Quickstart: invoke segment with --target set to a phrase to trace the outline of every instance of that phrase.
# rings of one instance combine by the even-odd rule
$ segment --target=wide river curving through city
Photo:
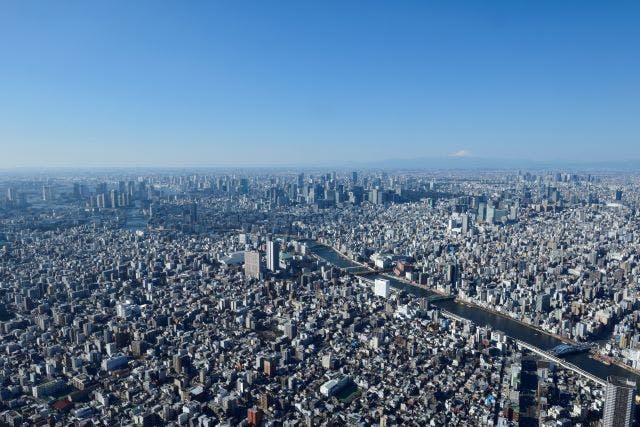
[[[481,326],[488,325],[495,329],[503,332],[510,337],[534,346],[543,350],[548,350],[564,342],[558,339],[519,322],[483,309],[452,300],[431,302],[435,306],[461,317],[472,321]],[[605,380],[609,376],[620,376],[634,379],[640,385],[640,376],[628,370],[613,364],[609,365],[591,358],[588,353],[579,353],[563,357],[563,359],[592,374]],[[312,253],[338,268],[343,269],[350,267],[359,267],[360,265],[348,259],[331,247],[321,244],[315,244],[310,247]],[[408,284],[388,276],[383,277],[389,280],[393,288],[399,289],[418,296],[428,296],[434,294],[426,290]],[[314,240],[309,243],[316,243]]]

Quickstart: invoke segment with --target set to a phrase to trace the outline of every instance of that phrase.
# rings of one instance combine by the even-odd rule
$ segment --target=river
[[[431,304],[474,322],[479,325],[488,325],[495,329],[502,331],[511,338],[520,340],[544,350],[548,350],[562,343],[559,339],[539,331],[508,318],[477,307],[471,306],[452,300],[431,302]],[[632,372],[615,365],[608,365],[591,358],[588,353],[580,353],[563,357],[567,361],[600,378],[605,379],[610,375],[632,378],[640,385],[640,376]],[[343,269],[349,267],[359,266],[360,265],[346,258],[330,247],[318,244],[311,248],[312,252],[336,267]],[[426,296],[434,294],[392,278],[385,275],[385,278],[390,280],[392,288],[400,289],[418,296]]]
[[[122,229],[130,231],[142,231],[146,230],[147,224],[147,220],[144,216],[140,211],[133,209],[129,209],[127,213],[126,219],[122,227]]]

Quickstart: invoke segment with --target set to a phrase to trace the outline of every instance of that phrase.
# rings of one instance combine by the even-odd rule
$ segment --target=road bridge
[[[550,360],[562,367],[570,370],[602,386],[606,386],[606,381],[582,369],[577,366],[562,359],[554,355],[549,352],[527,343],[510,337],[510,339],[514,339],[519,347],[527,349],[540,356],[548,360]],[[440,310],[443,316],[463,322],[468,322],[473,323],[472,321],[452,313],[445,310]],[[424,286],[404,280],[401,278],[394,278],[408,285],[420,288]],[[375,281],[362,275],[356,276],[362,281],[371,284]],[[435,295],[435,299],[439,297],[443,299],[449,298],[447,296],[439,295]],[[368,268],[361,264],[358,268],[363,267]],[[339,254],[343,257],[345,255]],[[431,291],[431,289],[425,289]],[[328,246],[323,244],[321,245]]]
[[[563,343],[548,351],[552,354],[556,356],[561,357],[576,353],[589,351],[592,346],[590,343],[585,343],[574,345]]]
[[[560,366],[576,373],[604,387],[606,385],[606,381],[586,371],[571,363],[556,356],[549,352],[520,340],[511,338],[515,341],[517,346],[521,348],[524,348],[546,359],[554,362]],[[459,316],[445,310],[441,310],[442,316],[463,322],[470,322],[472,321]]]
[[[554,362],[564,368],[574,372],[602,386],[606,386],[606,381],[599,378],[594,375],[589,373],[573,364],[537,347],[520,340],[514,340],[519,347],[524,348],[536,354]]]

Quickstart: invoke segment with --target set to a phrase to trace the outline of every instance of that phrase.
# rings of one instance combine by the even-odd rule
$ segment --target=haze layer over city
[[[640,25],[640,2],[388,2],[384,1],[266,2],[55,2],[7,1],[0,8],[0,347],[0,426],[271,426],[275,427],[350,426],[638,426],[640,366]]]

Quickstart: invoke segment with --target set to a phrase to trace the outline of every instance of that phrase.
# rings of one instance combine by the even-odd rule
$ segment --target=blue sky
[[[27,166],[151,166],[266,165],[445,156],[453,154],[517,159],[590,161],[640,158],[640,2],[570,1],[254,1],[3,1],[0,15],[0,167]]]

